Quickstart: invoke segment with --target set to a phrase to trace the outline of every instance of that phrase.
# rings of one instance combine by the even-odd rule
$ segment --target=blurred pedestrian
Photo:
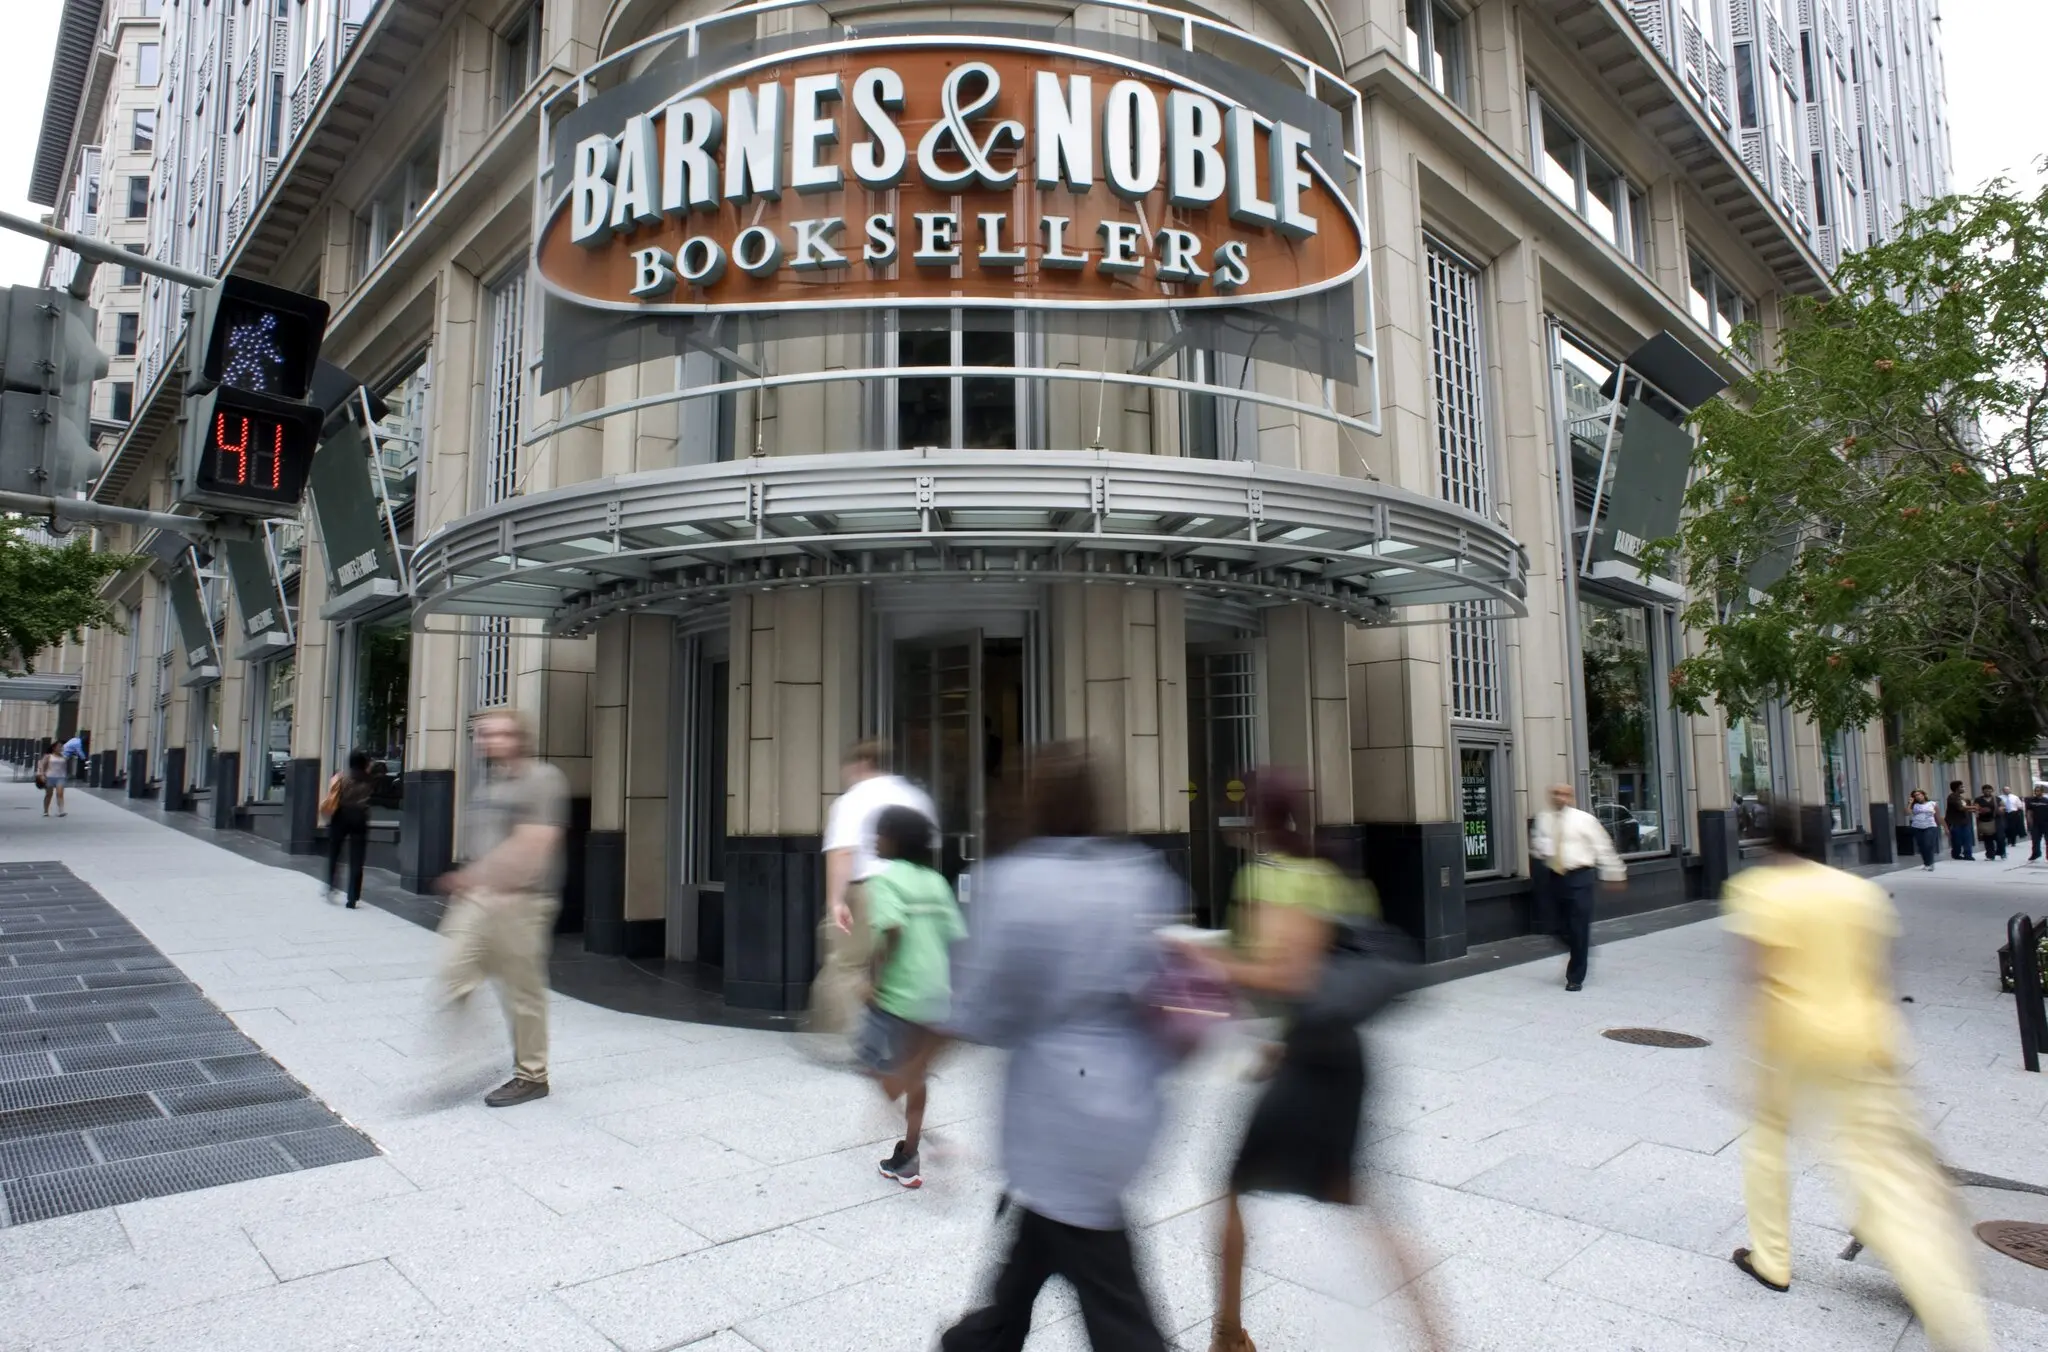
[[[881,741],[862,741],[849,748],[842,759],[843,791],[828,810],[823,842],[826,873],[826,911],[819,928],[819,946],[825,957],[812,985],[808,1031],[843,1035],[858,1028],[870,972],[872,936],[865,893],[867,882],[884,869],[874,850],[876,825],[883,811],[894,806],[910,807],[929,822],[937,823],[937,812],[929,796],[908,781],[886,771],[891,749]]]
[[[562,879],[568,795],[566,779],[556,767],[535,757],[530,726],[512,709],[494,709],[475,720],[474,741],[485,767],[464,811],[462,840],[471,862],[439,879],[438,888],[451,897],[440,930],[450,941],[441,979],[450,1004],[464,1000],[487,979],[495,981],[511,1029],[516,1074],[484,1099],[488,1107],[514,1106],[548,1095],[548,965]]]
[[[56,816],[66,816],[65,791],[68,778],[68,762],[54,741],[47,741],[37,764],[37,781],[43,789],[43,816],[49,816],[53,800],[57,809]]]
[[[344,897],[336,885],[343,854],[347,853],[349,873],[345,900],[347,908],[357,908],[362,894],[369,821],[368,811],[373,787],[368,753],[360,749],[350,752],[346,768],[332,775],[321,806],[328,815],[328,852],[327,893],[330,901]]]
[[[950,950],[966,933],[951,887],[932,866],[933,824],[913,808],[894,806],[884,809],[876,823],[874,848],[884,867],[864,883],[874,948],[872,990],[856,1045],[857,1058],[880,1079],[900,1071],[931,1028],[944,1021],[950,1009]],[[928,1084],[921,1071],[889,1096],[905,1099],[905,1136],[879,1167],[881,1174],[912,1190],[921,1186],[920,1150]]]
[[[1974,860],[1976,807],[1965,791],[1963,780],[1951,781],[1945,807],[1945,823],[1949,829],[1951,859],[1957,861]]]
[[[2003,845],[2001,856],[2009,852],[2011,847],[2027,835],[2024,802],[2008,785],[2002,789],[2000,796],[2003,813]]]
[[[1034,1299],[1050,1276],[1063,1276],[1075,1292],[1091,1346],[1098,1352],[1164,1352],[1166,1345],[1137,1274],[1122,1199],[1150,1155],[1163,1113],[1158,1083],[1171,1058],[1142,1011],[1141,997],[1166,964],[1157,932],[1183,910],[1183,887],[1154,851],[1105,834],[1099,818],[1099,789],[1080,746],[1054,746],[1034,753],[1024,786],[1022,844],[978,868],[970,932],[960,950],[946,1035],[1010,1050],[1003,1093],[1001,1141],[1005,1192],[997,1211],[1009,1230],[1007,1251],[987,1304],[969,1313],[941,1336],[943,1352],[1021,1349],[1030,1331]],[[931,1038],[888,1087],[899,1088],[927,1065],[939,1042]]]
[[[1339,924],[1379,911],[1369,884],[1353,880],[1315,853],[1310,799],[1297,778],[1270,768],[1252,776],[1249,812],[1257,852],[1239,874],[1234,889],[1247,937],[1241,953],[1223,957],[1189,946],[1189,957],[1209,962],[1242,991],[1283,1005],[1284,1030],[1267,1087],[1255,1107],[1233,1166],[1225,1207],[1217,1310],[1210,1352],[1254,1352],[1254,1343],[1242,1325],[1242,1291],[1247,1242],[1240,1199],[1254,1193],[1293,1195],[1344,1206],[1358,1205],[1357,1156],[1367,1077],[1361,1034],[1352,1024],[1314,1019],[1301,1006],[1316,988]],[[1434,1315],[1414,1282],[1422,1271],[1395,1232],[1361,1209],[1360,1216],[1393,1262],[1428,1344],[1438,1344]]]
[[[1974,801],[1976,813],[1976,832],[1986,860],[2005,858],[2004,833],[2004,810],[2002,800],[1989,783],[1981,786],[1979,794]]]
[[[1588,972],[1591,926],[1594,913],[1594,883],[1596,874],[1609,890],[1619,891],[1626,885],[1627,871],[1600,819],[1574,806],[1574,789],[1568,784],[1555,784],[1549,789],[1550,809],[1537,815],[1531,834],[1531,854],[1549,869],[1551,900],[1570,952],[1565,975],[1566,991],[1581,991]]]
[[[2035,782],[2025,804],[2031,849],[2030,860],[2038,861],[2043,858],[2044,845],[2048,845],[2048,783]]]
[[[1755,986],[1752,1019],[1758,1077],[1756,1115],[1745,1144],[1745,1193],[1751,1245],[1734,1251],[1733,1263],[1770,1290],[1784,1292],[1791,1282],[1790,1199],[1786,1162],[1787,1135],[1795,1109],[1812,1104],[1832,1118],[1835,1165],[1851,1202],[1855,1235],[1888,1266],[1935,1347],[1946,1352],[1974,1352],[1991,1346],[1957,1201],[1914,1113],[1900,1074],[1903,1034],[1888,973],[1899,920],[1884,890],[1866,881],[1800,857],[1798,812],[1788,803],[1773,808],[1765,862],[1730,879],[1723,897],[1729,930],[1745,940],[1745,964]]]
[[[83,774],[90,732],[75,732],[63,745],[60,752],[67,760],[67,776],[77,777]]]
[[[1932,871],[1935,866],[1935,854],[1940,844],[1941,830],[1937,809],[1924,790],[1913,789],[1909,803],[1909,827],[1925,871]]]

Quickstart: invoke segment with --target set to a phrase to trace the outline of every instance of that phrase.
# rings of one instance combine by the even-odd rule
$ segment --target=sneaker
[[[1567,982],[1565,988],[1567,992],[1578,992],[1582,990],[1583,982]]]
[[[532,1080],[515,1076],[485,1097],[485,1106],[493,1108],[509,1107],[545,1097],[550,1093],[548,1083],[543,1080]]]
[[[921,1187],[922,1183],[918,1153],[907,1150],[904,1142],[899,1141],[890,1157],[880,1163],[879,1170],[882,1175],[897,1182],[905,1188],[914,1189]]]

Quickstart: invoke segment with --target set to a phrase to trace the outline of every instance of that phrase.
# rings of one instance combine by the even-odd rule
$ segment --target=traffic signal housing
[[[88,484],[98,467],[98,456],[91,432],[92,385],[109,371],[108,356],[97,346],[97,314],[86,301],[61,289],[18,286],[0,289],[0,491],[52,497],[72,496]]]
[[[322,300],[232,275],[198,296],[188,338],[186,429],[181,449],[177,497],[184,503],[238,515],[283,517],[295,515],[321,435],[324,411],[308,400],[330,309]]]

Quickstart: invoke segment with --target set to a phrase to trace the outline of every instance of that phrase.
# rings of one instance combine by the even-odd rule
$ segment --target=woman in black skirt
[[[1240,1198],[1251,1193],[1291,1194],[1349,1207],[1357,1202],[1354,1175],[1366,1080],[1365,1060],[1358,1030],[1349,1024],[1316,1023],[1299,1017],[1298,1003],[1315,988],[1338,919],[1378,909],[1372,890],[1313,853],[1309,798],[1299,781],[1284,773],[1264,769],[1253,780],[1250,807],[1258,851],[1234,884],[1242,947],[1238,956],[1220,958],[1197,947],[1189,955],[1213,962],[1240,990],[1278,1002],[1285,1011],[1285,1032],[1276,1048],[1270,1080],[1251,1118],[1231,1174],[1223,1231],[1219,1300],[1210,1352],[1256,1352],[1241,1322],[1242,1279],[1247,1247]],[[1436,1320],[1412,1281],[1420,1273],[1393,1232],[1368,1220],[1402,1276],[1428,1347],[1439,1346]]]

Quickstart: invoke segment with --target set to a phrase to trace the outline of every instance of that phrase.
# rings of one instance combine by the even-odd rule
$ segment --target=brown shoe
[[[1789,1290],[1789,1284],[1782,1284],[1765,1277],[1753,1266],[1751,1249],[1739,1247],[1732,1255],[1731,1260],[1733,1264],[1760,1284],[1773,1292],[1784,1293]]]
[[[513,1106],[545,1097],[549,1094],[549,1084],[543,1080],[532,1080],[516,1076],[487,1095],[484,1101],[487,1107],[498,1108]]]
[[[1254,1343],[1242,1327],[1227,1329],[1219,1327],[1212,1336],[1209,1352],[1257,1352]]]

